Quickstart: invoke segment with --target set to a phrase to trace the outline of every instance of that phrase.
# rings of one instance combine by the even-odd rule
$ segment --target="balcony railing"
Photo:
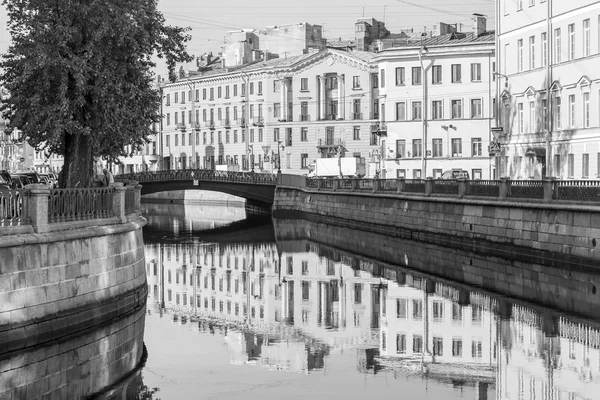
[[[337,114],[336,114],[330,113],[332,114],[327,114],[326,119],[329,120],[333,120],[333,121],[337,120],[338,117]]]
[[[246,121],[244,118],[239,118],[237,121],[238,126],[243,127],[241,128],[245,128],[247,126]]]
[[[361,120],[363,119],[362,114],[363,113],[353,113],[352,115],[352,119],[355,120]]]
[[[307,122],[310,121],[310,115],[304,114],[300,114],[299,117],[299,121],[303,122]]]
[[[231,120],[228,118],[226,118],[224,122],[224,126],[227,128],[230,128],[231,126]]]
[[[179,130],[181,130],[183,133],[186,129],[186,125],[181,123],[179,123],[176,125],[176,129]]]
[[[255,117],[253,120],[253,125],[256,126],[260,127],[264,126],[264,121],[263,117]]]
[[[212,130],[216,129],[215,128],[215,122],[213,121],[207,121],[206,123],[206,127]]]
[[[319,139],[317,147],[321,148],[322,147],[330,147],[345,146],[345,142],[340,138],[328,138],[326,139]]]
[[[371,131],[376,134],[381,135],[387,135],[387,123],[382,121],[378,121],[371,125]]]
[[[202,127],[200,123],[196,123],[193,125],[193,129],[196,131],[200,131]]]

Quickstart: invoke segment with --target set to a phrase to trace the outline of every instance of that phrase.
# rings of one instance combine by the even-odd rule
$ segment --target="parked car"
[[[28,178],[27,177],[13,174],[11,176],[13,183],[13,188],[18,189],[23,189],[30,182]]]
[[[40,175],[40,178],[45,179],[48,181],[50,189],[51,188],[56,188],[58,185],[57,179],[56,179],[54,174],[50,173],[43,173],[38,175]]]
[[[9,172],[5,170],[0,170],[0,184],[5,185],[6,185],[10,188],[13,188],[14,185],[13,184],[11,176]]]
[[[470,180],[468,171],[464,170],[449,170],[447,171],[446,171],[442,174],[441,179],[465,179]]]
[[[30,183],[42,183],[39,174],[35,171],[26,171],[24,172],[16,172],[15,175],[25,176],[30,179]]]

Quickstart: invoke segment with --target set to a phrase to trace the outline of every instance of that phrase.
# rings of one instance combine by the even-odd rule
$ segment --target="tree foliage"
[[[96,156],[111,159],[127,155],[126,146],[135,151],[144,145],[152,131],[152,124],[160,121],[160,91],[153,83],[153,55],[165,59],[171,79],[175,79],[175,63],[192,61],[184,46],[190,39],[187,28],[166,26],[164,17],[157,9],[157,0],[2,0],[8,12],[12,43],[0,63],[0,82],[8,89],[10,96],[2,105],[3,116],[9,120],[9,127],[19,129],[24,137],[35,149],[64,156],[65,161],[60,183],[62,187],[84,187],[90,185],[93,178],[93,161]]]

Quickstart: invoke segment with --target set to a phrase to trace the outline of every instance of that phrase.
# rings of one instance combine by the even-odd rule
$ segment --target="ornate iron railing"
[[[113,216],[113,201],[114,188],[108,187],[102,188],[70,189],[51,189],[48,201],[48,223],[65,222],[95,219],[108,218]]]
[[[125,186],[125,214],[129,214],[133,213],[137,211],[136,201],[136,197],[137,191],[135,187],[136,186]]]
[[[425,180],[421,179],[405,179],[404,184],[403,191],[405,192],[418,193],[425,193]]]
[[[169,170],[153,172],[145,172],[119,175],[115,178],[118,180],[133,180],[143,184],[145,182],[157,182],[193,180],[239,183],[249,183],[261,185],[276,185],[276,174],[264,173],[229,171],[220,171],[209,169],[185,169],[183,170]]]
[[[378,187],[377,189],[382,191],[385,192],[397,192],[398,188],[398,181],[395,179],[378,179],[377,182]]]
[[[368,179],[358,179],[357,182],[356,189],[362,191],[372,191],[373,189],[373,182],[375,181]]]
[[[469,183],[466,195],[469,196],[495,197],[500,197],[500,181],[494,180],[473,180],[468,182]]]
[[[457,180],[441,180],[433,180],[432,193],[437,194],[458,195],[458,191],[459,187]]]
[[[571,180],[569,181],[554,181],[555,186],[554,189],[553,198],[557,200],[569,200],[592,201],[600,202],[600,181],[579,181]]]
[[[0,226],[15,226],[26,225],[27,223],[23,217],[24,194],[23,190],[0,190]]]
[[[339,188],[343,190],[352,190],[353,188],[352,179],[351,179],[344,178],[339,180]]]
[[[510,189],[508,190],[507,197],[513,198],[534,199],[544,199],[544,181],[540,180],[534,180],[520,181],[514,180],[516,181],[510,181]]]

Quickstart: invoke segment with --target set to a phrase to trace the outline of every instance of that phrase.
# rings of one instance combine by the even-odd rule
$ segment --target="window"
[[[472,156],[474,157],[481,156],[483,155],[482,150],[482,139],[480,138],[472,138],[471,141],[472,147],[471,145],[472,151]]]
[[[434,101],[432,101],[432,119],[434,120],[443,118],[442,107],[442,101],[438,100]]]
[[[481,118],[482,116],[482,99],[471,99],[471,118]]]
[[[378,75],[377,73],[373,73],[372,75],[371,73],[372,88],[378,88],[378,82],[379,80]]]
[[[458,157],[462,156],[462,139],[460,138],[455,138],[451,140],[452,146],[452,156],[454,157]]]
[[[523,56],[524,58],[523,51],[523,41],[524,40],[520,39],[517,42],[517,60],[518,70],[519,72],[523,71],[524,68],[523,63],[524,65]]]
[[[453,322],[458,323],[462,323],[463,315],[463,309],[461,305],[453,302],[452,307],[452,318]]]
[[[406,144],[404,139],[399,139],[401,140],[396,140],[396,158],[404,158],[405,156],[405,150]]]
[[[359,89],[360,87],[360,76],[353,76],[353,89]]]
[[[555,154],[554,157],[554,166],[553,164],[554,175],[555,177],[560,178],[561,174],[560,175],[561,167],[561,159],[560,154]]]
[[[413,152],[412,156],[415,157],[421,157],[422,155],[422,140],[420,139],[413,139]]]
[[[413,169],[413,179],[421,179],[421,169]]]
[[[286,146],[292,146],[292,128],[286,128]]]
[[[591,43],[590,23],[590,19],[587,19],[583,21],[583,36],[584,40],[583,47],[583,56],[586,57],[590,55]]]
[[[443,143],[442,139],[438,138],[437,139],[433,139],[433,151],[432,153],[433,157],[441,157],[443,156],[443,152],[442,149]]]
[[[531,7],[535,5],[535,0],[529,0],[529,6]]]
[[[444,318],[444,303],[441,301],[433,301],[433,318],[434,322],[443,322]]]
[[[395,170],[397,171],[397,178],[406,178],[406,170],[404,169],[399,169]]]
[[[396,317],[399,319],[406,319],[408,314],[407,310],[408,304],[406,299],[397,299],[396,302]]]
[[[535,36],[531,36],[529,39],[529,69],[535,69]]]
[[[262,81],[259,81],[258,84],[258,95],[262,95],[263,91],[262,90]]]
[[[397,334],[396,337],[396,353],[401,354],[405,354],[406,352],[406,335],[404,334]]]
[[[385,86],[385,69],[381,69],[380,72],[381,88],[384,88]]]
[[[453,338],[452,343],[452,356],[455,357],[462,357],[462,339],[460,338]]]
[[[217,89],[217,98],[221,98],[222,96],[222,88],[219,86]]]
[[[560,63],[561,61],[561,28],[556,28],[554,31],[554,62],[556,63]]]
[[[523,0],[517,0],[517,11],[522,11],[523,7]]]
[[[590,93],[583,93],[583,116],[584,128],[589,128],[590,126]]]
[[[442,81],[442,67],[439,65],[434,65],[432,68],[432,83],[435,84],[440,84]]]
[[[480,340],[474,340],[472,341],[472,345],[471,354],[472,358],[482,358],[482,341]]]
[[[300,140],[306,142],[304,141],[308,141],[308,128],[306,127],[302,127],[301,130],[301,136]]]
[[[461,65],[459,64],[454,64],[451,66],[452,76],[452,82],[455,83],[460,83],[461,81]]]
[[[167,113],[166,116],[166,125],[169,126],[170,124],[170,113]]]
[[[422,119],[421,108],[421,101],[413,101],[412,104],[412,120],[420,120]]]
[[[404,102],[397,102],[396,105],[396,120],[399,121],[405,121],[406,119],[406,103]]]
[[[441,169],[433,169],[433,178],[436,179],[441,179],[441,178],[443,174],[443,170]]]
[[[308,169],[308,154],[306,153],[302,153],[300,154],[301,164],[301,168],[304,169]]]
[[[281,115],[281,104],[279,103],[274,103],[273,108],[273,117],[275,118],[279,118]]]
[[[420,335],[414,335],[413,338],[413,353],[422,353],[423,351],[423,337]]]
[[[479,63],[472,63],[471,66],[471,81],[473,82],[477,82],[481,81],[481,64]]]
[[[354,126],[353,129],[353,140],[360,140],[360,126]]]
[[[555,97],[554,103],[555,105],[555,110],[554,114],[555,118],[554,123],[554,128],[557,129],[561,129],[561,97]]]
[[[529,133],[533,133],[537,131],[535,103],[534,101],[530,101],[529,104]]]
[[[575,59],[575,24],[569,24],[568,27],[569,42],[568,43],[568,59],[571,60]]]
[[[462,100],[453,100],[451,101],[452,115],[452,119],[458,119],[462,118]]]
[[[575,128],[576,126],[575,102],[575,95],[569,95],[569,127],[571,128]]]
[[[301,78],[301,82],[300,89],[302,91],[308,91],[308,78]]]
[[[360,283],[355,283],[354,286],[354,303],[357,304],[361,304],[362,302],[362,295],[363,285]]]
[[[574,154],[569,154],[567,155],[568,171],[568,178],[573,178],[574,176]]]
[[[249,93],[250,95],[254,94],[254,82],[250,82],[249,85]]]
[[[412,85],[421,85],[422,76],[421,75],[421,68],[419,67],[412,67]]]
[[[548,51],[547,44],[547,34],[548,33],[544,32],[541,34],[541,38],[542,62],[542,67],[546,66],[548,61],[547,58]]]
[[[480,169],[472,169],[472,172],[471,179],[476,180],[481,180],[482,178],[482,170]]]
[[[307,301],[305,300],[309,300],[309,294],[310,286],[310,282],[306,281],[302,281],[301,285],[302,287],[302,300]]]
[[[397,67],[395,70],[395,82],[396,86],[406,85],[405,84],[405,68],[403,67]]]
[[[443,356],[443,338],[439,337],[434,337],[433,340],[433,350],[434,356]]]
[[[589,154],[582,154],[582,178],[589,178]]]
[[[518,131],[519,133],[523,133],[524,129],[524,122],[523,117],[524,119],[523,108],[523,103],[518,103],[517,107],[518,125]]]

